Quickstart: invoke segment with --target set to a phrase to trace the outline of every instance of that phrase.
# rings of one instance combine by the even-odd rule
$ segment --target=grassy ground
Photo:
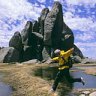
[[[94,75],[96,76],[96,68],[87,68],[89,69],[85,69],[85,73],[89,74]]]
[[[49,65],[41,64],[37,65],[35,64],[33,65],[29,64],[31,65],[26,64],[22,65],[23,64],[0,64],[0,73],[3,73],[4,74],[3,81],[7,83],[12,86],[13,90],[12,96],[53,96],[49,94],[49,91],[51,87],[53,81],[50,81],[50,82],[41,78],[42,77],[34,76],[34,70],[35,70],[41,67],[45,67]],[[85,72],[89,74],[93,74],[96,75],[96,68],[90,69],[91,68],[87,68],[86,67]]]
[[[3,74],[6,74],[3,79],[4,81],[4,82],[8,83],[12,86],[14,91],[13,92],[12,96],[50,96],[48,93],[48,92],[51,87],[47,81],[35,76],[32,74],[32,70],[33,70],[39,67],[40,66],[42,65],[34,65],[36,66],[32,65],[25,65],[27,64],[23,65],[16,64],[14,65],[2,65],[1,63],[0,68],[0,72],[3,72]]]
[[[95,75],[96,77],[96,63],[92,64],[76,64],[73,66],[80,68],[78,69],[83,69],[86,74],[88,74]]]

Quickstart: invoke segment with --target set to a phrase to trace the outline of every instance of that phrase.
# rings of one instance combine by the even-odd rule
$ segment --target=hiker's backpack
[[[70,67],[68,68],[72,68],[73,64],[73,60],[71,56],[68,57],[68,61],[65,60],[63,56],[61,58],[65,61],[65,65],[68,66]]]
[[[73,60],[71,56],[69,56],[67,64],[69,67],[70,68],[72,68],[73,64]]]

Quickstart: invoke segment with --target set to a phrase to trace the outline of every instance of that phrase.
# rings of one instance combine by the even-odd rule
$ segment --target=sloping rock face
[[[83,59],[84,57],[82,53],[79,48],[75,45],[74,44],[74,49],[73,56],[78,56]]]
[[[41,55],[42,51],[43,50],[41,50],[43,46],[43,36],[36,31],[39,31],[38,23],[39,22],[35,21],[33,23],[30,21],[28,21],[21,33],[22,41],[22,42],[24,46],[24,54],[23,59],[24,61],[33,59],[37,59],[37,57],[40,61],[42,57]],[[39,55],[38,53],[39,51]],[[40,54],[40,58],[39,56]]]
[[[61,35],[63,28],[63,19],[62,6],[59,2],[55,2],[52,9],[48,14],[45,20],[44,27],[44,44],[50,46],[55,47],[53,48],[58,48],[61,40]]]
[[[55,2],[52,9],[47,15],[45,19],[44,26],[44,47],[45,45],[43,52],[43,58],[47,56],[47,58],[51,57],[52,54],[55,49],[60,48],[61,39],[61,35],[63,28],[63,17],[62,6],[59,2]],[[49,54],[45,56],[45,53]]]
[[[39,24],[36,20],[32,22],[33,26],[32,27],[32,32],[39,32]]]
[[[63,28],[61,40],[61,49],[65,50],[66,51],[73,47],[74,45],[74,36],[72,31],[64,22],[63,24]]]
[[[34,49],[30,46],[24,46],[24,56],[23,54],[24,61],[28,61],[29,60],[37,58],[36,57],[36,50],[35,49],[33,50]]]
[[[44,8],[41,13],[40,17],[38,18],[39,26],[39,33],[43,35],[44,38],[44,24],[46,17],[49,12],[49,9],[48,8]]]
[[[9,43],[9,47],[13,47],[18,50],[18,51],[23,49],[22,39],[21,36],[20,32],[15,32],[11,39],[10,39]]]
[[[71,48],[73,47],[74,43],[74,37],[73,33],[69,27],[63,22],[63,17],[62,6],[59,2],[55,2],[52,9],[48,14],[46,17],[44,25],[44,43],[45,49],[48,53],[49,51],[48,56],[48,57],[51,56],[52,58],[53,54],[53,51],[56,49],[61,49],[66,51]],[[43,57],[45,57],[45,54],[43,54]]]
[[[23,60],[23,56],[24,52],[23,47],[22,40],[20,32],[17,31],[17,33],[16,31],[10,40],[9,43],[9,47],[14,47],[17,51],[18,49],[19,55],[19,62],[22,62]]]
[[[17,50],[12,47],[8,47],[4,48],[0,50],[0,56],[1,54],[0,59],[0,63],[6,63],[15,62],[19,62],[19,54],[18,50]]]
[[[32,42],[31,43],[32,36],[31,38],[32,34],[32,22],[31,21],[27,21],[27,22],[24,28],[21,32],[22,41],[23,45],[30,46],[31,46]]]
[[[42,56],[43,44],[43,36],[40,34],[36,32],[32,32],[32,38],[31,42],[32,42],[31,46],[25,46],[24,44],[24,58],[23,56],[24,60],[25,61],[33,59],[37,59],[41,61],[42,60]]]

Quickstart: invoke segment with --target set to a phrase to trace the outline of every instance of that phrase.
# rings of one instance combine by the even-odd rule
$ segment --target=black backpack
[[[67,64],[69,67],[70,68],[72,68],[73,64],[73,60],[72,57],[69,56]]]
[[[65,60],[63,56],[62,58],[65,62],[65,65],[68,66],[70,67],[68,68],[72,68],[73,64],[73,60],[71,56],[69,56],[68,59],[68,61]]]

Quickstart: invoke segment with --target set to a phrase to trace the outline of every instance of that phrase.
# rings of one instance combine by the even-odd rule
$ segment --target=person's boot
[[[82,76],[81,78],[81,82],[84,86],[85,84],[85,82]]]
[[[51,88],[49,92],[50,95],[53,96],[58,96],[57,92],[52,88]]]
[[[50,90],[50,93],[54,93],[55,91],[52,87]]]

